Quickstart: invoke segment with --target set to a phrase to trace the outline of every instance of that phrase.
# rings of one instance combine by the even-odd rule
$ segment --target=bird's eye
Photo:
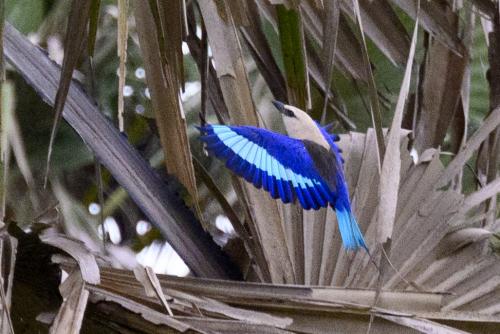
[[[290,117],[296,117],[296,116],[292,110],[285,108],[284,108],[282,112],[285,116]]]

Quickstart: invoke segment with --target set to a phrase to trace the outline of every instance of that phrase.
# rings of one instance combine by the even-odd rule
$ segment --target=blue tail
[[[339,205],[335,205],[335,209],[337,217],[338,225],[344,247],[348,250],[356,250],[362,247],[369,253],[369,252],[361,232],[355,218],[350,209],[345,207],[345,206],[341,204]]]

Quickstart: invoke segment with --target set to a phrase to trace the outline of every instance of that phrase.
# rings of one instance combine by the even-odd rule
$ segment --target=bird
[[[214,124],[206,124],[199,127],[200,137],[208,153],[223,161],[228,169],[256,187],[261,188],[268,192],[272,198],[279,199],[284,203],[298,202],[304,210],[318,210],[329,206],[335,210],[341,238],[345,249],[354,251],[363,248],[369,253],[368,248],[352,211],[348,189],[343,170],[343,160],[340,149],[336,144],[341,138],[337,135],[328,133],[327,127],[323,127],[315,121],[304,111],[296,107],[273,100],[274,107],[282,114],[288,136],[265,129],[252,126],[234,126]]]

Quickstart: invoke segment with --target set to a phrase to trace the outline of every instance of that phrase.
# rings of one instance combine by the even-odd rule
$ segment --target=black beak
[[[275,106],[278,111],[283,112],[284,110],[284,103],[281,102],[276,100],[273,100],[272,102],[274,106]]]

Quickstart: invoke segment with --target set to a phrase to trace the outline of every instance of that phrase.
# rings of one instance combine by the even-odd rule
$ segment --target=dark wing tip
[[[212,126],[211,124],[207,124],[202,126],[195,125],[195,128],[199,131],[201,135],[207,135],[212,133]]]

